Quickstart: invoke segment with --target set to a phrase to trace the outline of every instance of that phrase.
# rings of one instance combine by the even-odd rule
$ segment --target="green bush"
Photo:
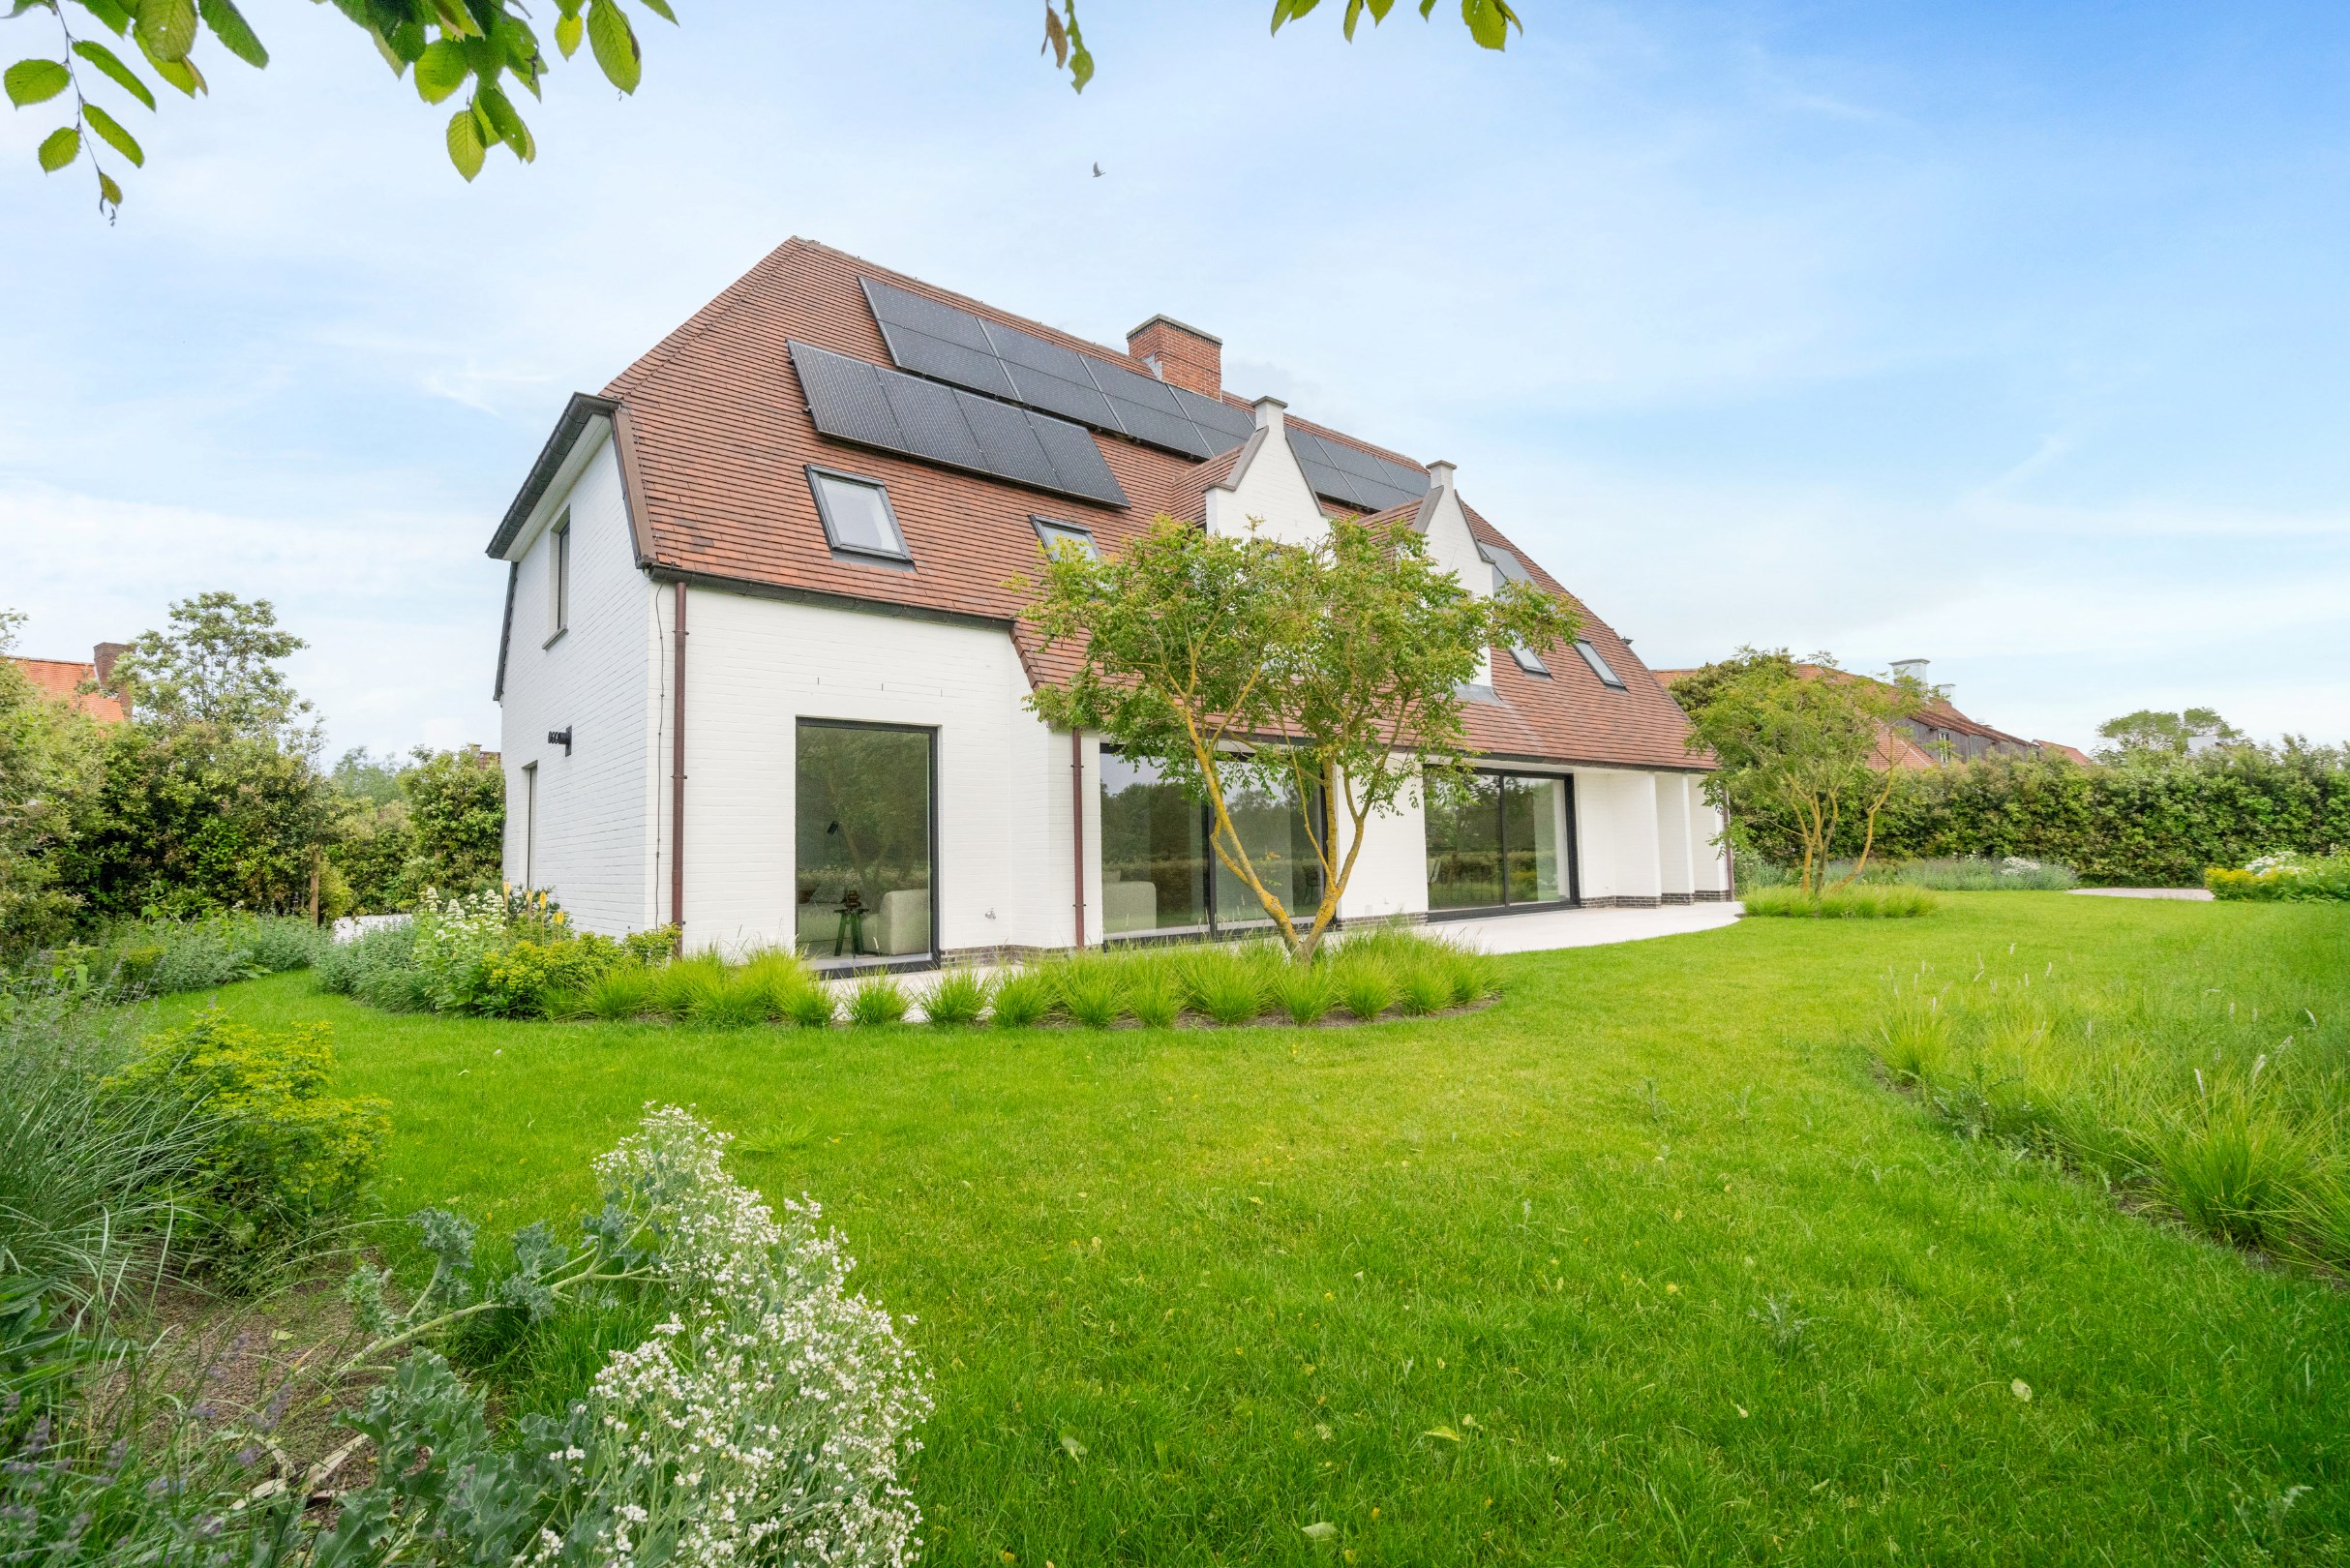
[[[1186,952],[1176,964],[1176,980],[1187,1007],[1218,1022],[1228,1025],[1250,1022],[1264,1010],[1267,989],[1274,977],[1263,960],[1254,953],[1221,947],[1208,947]]]
[[[941,976],[924,998],[923,1010],[928,1022],[940,1025],[967,1025],[977,1023],[986,1010],[992,987],[985,978],[971,969],[950,970]]]
[[[1124,959],[1126,1007],[1145,1028],[1161,1029],[1171,1027],[1182,1011],[1182,995],[1171,967],[1162,954],[1142,952]]]
[[[1001,980],[996,984],[990,1019],[998,1028],[1031,1028],[1044,1020],[1055,1002],[1052,986],[1047,979],[1032,971],[1016,973]]]
[[[849,1021],[854,1025],[868,1027],[894,1025],[904,1021],[912,1003],[904,989],[893,978],[884,975],[869,978],[857,984],[848,1001],[846,1010]]]
[[[1088,1028],[1105,1029],[1113,1026],[1125,1010],[1124,966],[1118,960],[1094,954],[1081,954],[1059,960],[1042,971],[1050,980],[1058,1007],[1073,1021]]]
[[[1814,896],[1807,895],[1800,887],[1785,886],[1755,890],[1742,898],[1743,909],[1748,916],[1829,919],[1912,918],[1928,914],[1938,907],[1938,901],[1924,890],[1908,886],[1860,883]]]
[[[794,995],[787,1001],[785,1012],[791,1022],[801,1028],[827,1028],[835,1021],[839,1010],[837,1001],[829,989],[820,984],[812,984]]]
[[[523,940],[484,952],[458,993],[454,1010],[497,1017],[544,1017],[552,1001],[566,994],[584,992],[607,972],[628,961],[616,943],[602,937],[587,934],[542,941]]]
[[[676,1021],[690,1017],[696,1008],[726,984],[728,971],[720,956],[707,953],[674,961],[653,972],[650,992],[651,1010]]]
[[[1350,952],[1342,949],[1332,962],[1332,983],[1340,1003],[1357,1021],[1371,1022],[1395,1004],[1400,990],[1394,971],[1383,955],[1371,950]]]
[[[643,968],[632,964],[614,967],[595,979],[579,997],[579,1009],[590,1016],[607,1021],[622,1021],[635,1018],[648,1011],[651,1004],[652,975]]]
[[[2350,901],[2350,855],[2304,858],[2289,855],[2265,857],[2250,862],[2243,869],[2214,867],[2206,870],[2204,886],[2218,899],[2259,901]]]
[[[1273,1006],[1297,1025],[1314,1024],[1327,1014],[1336,1001],[1328,965],[1317,964],[1307,968],[1285,966],[1284,971],[1274,978],[1268,989]]]
[[[185,1026],[149,1037],[136,1059],[105,1081],[104,1092],[117,1104],[129,1108],[166,1103],[202,1129],[203,1152],[172,1196],[192,1217],[198,1244],[236,1257],[293,1248],[351,1212],[375,1164],[389,1124],[380,1101],[338,1099],[325,1094],[331,1061],[325,1023],[270,1034],[227,1022],[215,1006]]]

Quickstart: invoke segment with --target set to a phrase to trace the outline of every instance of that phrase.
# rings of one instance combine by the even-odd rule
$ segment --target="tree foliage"
[[[159,106],[147,75],[192,99],[210,90],[198,57],[207,44],[256,69],[268,65],[268,51],[232,0],[13,0],[11,17],[45,16],[56,32],[47,49],[8,66],[0,80],[13,106],[20,108],[70,96],[70,118],[39,145],[38,160],[45,172],[55,172],[88,157],[102,209],[111,215],[123,200],[122,187],[107,166],[108,152],[136,168],[146,162],[141,144],[95,94],[103,82],[149,113]],[[535,160],[536,142],[514,103],[518,92],[538,100],[551,68],[523,0],[334,0],[335,9],[366,35],[395,76],[407,78],[423,101],[437,106],[466,93],[442,138],[451,163],[468,182],[480,172],[489,151],[503,144],[522,163]],[[634,91],[642,76],[642,45],[619,0],[557,0],[553,43],[566,61],[586,43],[603,78],[625,94]],[[675,22],[669,0],[637,0],[648,12]]]
[[[58,938],[81,909],[81,899],[61,879],[60,855],[81,829],[100,779],[101,747],[98,724],[72,705],[51,701],[36,688],[10,656],[22,615],[0,610],[0,951]]]
[[[2124,763],[2183,757],[2212,746],[2238,743],[2245,739],[2243,732],[2228,724],[2215,710],[2208,708],[2189,708],[2177,712],[2143,709],[2108,720],[2098,728],[2098,735],[2110,744],[2099,749],[2104,761]]]
[[[1881,814],[1894,787],[1894,772],[1883,765],[1883,737],[1886,728],[1923,706],[1927,694],[1914,677],[1866,678],[1844,672],[1826,653],[1814,656],[1807,671],[1783,649],[1765,652],[1746,648],[1731,660],[1705,667],[1675,686],[1675,695],[1692,717],[1691,748],[1712,750],[1720,764],[1707,788],[1736,822],[1759,815],[1792,831],[1805,892],[1821,893],[1831,855],[1850,822],[1858,828],[1857,859],[1846,883],[1861,874],[1874,848]]]
[[[1408,523],[1334,520],[1321,542],[1307,548],[1217,534],[1165,516],[1120,555],[1101,558],[1066,545],[1050,553],[1025,614],[1051,646],[1076,651],[1079,667],[1066,685],[1041,686],[1029,701],[1053,726],[1098,731],[1129,754],[1156,762],[1165,777],[1211,807],[1213,853],[1251,891],[1294,957],[1308,961],[1334,919],[1371,816],[1392,812],[1424,772],[1458,772],[1467,766],[1462,691],[1494,645],[1545,647],[1573,638],[1574,615],[1529,584],[1510,583],[1484,598],[1436,567]],[[1319,905],[1304,920],[1266,886],[1233,822],[1229,800],[1236,791],[1286,787],[1298,804],[1321,868]]]
[[[151,77],[191,99],[210,92],[198,55],[208,45],[256,70],[268,66],[270,53],[233,0],[10,0],[9,17],[44,16],[54,26],[54,39],[0,73],[0,87],[17,109],[70,97],[68,116],[35,150],[41,170],[50,174],[87,160],[101,210],[112,218],[125,196],[108,158],[143,168],[146,151],[117,113],[159,110]],[[366,35],[395,77],[408,79],[423,102],[437,106],[466,94],[442,131],[443,151],[464,180],[473,181],[499,145],[524,164],[535,161],[536,139],[515,105],[520,92],[539,101],[551,68],[524,0],[333,0],[335,9]],[[624,94],[635,92],[643,74],[643,46],[621,0],[556,0],[552,41],[563,61],[571,60],[584,43],[604,79]],[[1096,74],[1072,0],[1046,1],[1043,50],[1080,92]],[[1478,46],[1499,51],[1522,22],[1506,0],[1461,0],[1461,21]],[[1391,13],[1396,0],[1345,0],[1341,30],[1349,42],[1366,14],[1376,26]],[[1320,0],[1274,0],[1272,32],[1314,11]],[[674,24],[678,20],[669,0],[635,0],[643,9]],[[102,85],[123,96],[119,109],[94,95]],[[1420,16],[1431,17],[1438,0],[1419,0]]]

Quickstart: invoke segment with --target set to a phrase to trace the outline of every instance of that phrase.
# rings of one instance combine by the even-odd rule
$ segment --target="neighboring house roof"
[[[2074,747],[2051,741],[2029,740],[1975,720],[1955,708],[1942,687],[1901,726],[1880,726],[1878,764],[1887,768],[1930,769],[1984,755],[2059,756],[2085,766],[2094,766],[2092,759]],[[1656,678],[1668,687],[1698,672],[1696,668],[1655,671]],[[1801,678],[1815,679],[1829,672],[1808,662],[1793,666]],[[1873,678],[1836,670],[1839,678],[1873,681]]]
[[[45,697],[69,705],[102,723],[121,723],[129,717],[120,699],[99,691],[82,691],[83,683],[95,681],[98,672],[96,663],[11,656],[13,662]]]
[[[1265,431],[1204,462],[1109,434],[1089,433],[1129,505],[1093,503],[828,437],[818,431],[789,347],[795,342],[886,368],[895,363],[861,283],[871,279],[1126,371],[1156,377],[1154,365],[797,237],[783,244],[616,378],[595,398],[575,396],[489,548],[505,559],[580,434],[599,415],[612,419],[642,565],[657,576],[777,596],[993,623],[1010,632],[1034,681],[1063,679],[1076,666],[1073,649],[1042,648],[1008,580],[1039,564],[1035,514],[1076,523],[1112,554],[1161,514],[1199,521],[1208,490],[1231,482],[1264,445]],[[1571,649],[1541,650],[1554,677],[1547,681],[1496,658],[1495,701],[1468,705],[1471,744],[1498,757],[1688,769],[1712,766],[1684,747],[1688,721],[1619,637],[1580,604],[1587,637],[1625,681],[1626,690],[1608,690]],[[804,471],[811,465],[852,471],[885,483],[915,567],[893,570],[835,558],[829,546]],[[1396,482],[1400,468],[1426,484],[1423,465],[1319,425],[1288,417],[1286,425]],[[1524,558],[1491,523],[1468,512],[1477,538]],[[1554,593],[1567,591],[1529,561],[1533,578]],[[1222,392],[1222,406],[1246,412],[1248,402]]]

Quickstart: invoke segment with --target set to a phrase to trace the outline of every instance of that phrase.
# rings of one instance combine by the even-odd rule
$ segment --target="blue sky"
[[[2208,703],[2258,734],[2350,738],[2350,13],[2335,4],[1526,4],[1527,37],[1498,57],[1407,13],[1347,47],[1324,14],[1268,40],[1265,0],[1086,7],[1101,75],[1080,98],[1038,62],[1035,5],[680,4],[681,28],[645,18],[646,83],[624,102],[578,60],[527,110],[542,151],[527,169],[501,152],[468,188],[439,153],[440,123],[328,7],[257,0],[246,7],[277,57],[264,74],[213,58],[211,98],[131,113],[151,156],[109,229],[79,174],[39,177],[31,161],[47,110],[0,115],[0,194],[12,268],[0,327],[0,602],[29,613],[23,651],[65,657],[161,622],[169,599],[214,587],[270,598],[312,646],[295,666],[338,747],[497,739],[490,687],[503,574],[480,550],[569,390],[595,388],[788,234],[802,233],[1106,343],[1159,310],[1223,336],[1227,384],[1415,455],[1459,462],[1463,492],[1662,665],[1698,662],[1744,644],[1829,649],[1862,669],[1919,655],[1977,718],[2077,744],[2118,711]],[[32,15],[0,28],[10,57],[41,44]]]

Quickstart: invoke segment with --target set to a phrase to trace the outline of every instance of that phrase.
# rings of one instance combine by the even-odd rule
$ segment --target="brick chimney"
[[[1156,315],[1128,334],[1129,353],[1154,364],[1161,380],[1210,398],[1220,397],[1220,340],[1163,315]]]
[[[131,650],[129,643],[98,643],[93,649],[93,666],[96,681],[103,690],[109,682],[115,663],[122,654]]]

